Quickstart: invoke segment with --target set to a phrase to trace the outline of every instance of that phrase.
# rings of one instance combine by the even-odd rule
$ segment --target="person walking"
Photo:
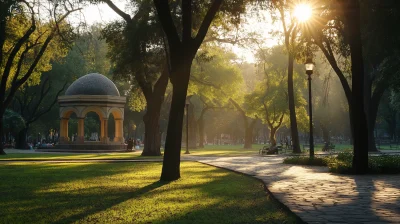
[[[132,139],[133,138],[129,138],[127,146],[127,151],[132,151],[132,150],[134,143]]]

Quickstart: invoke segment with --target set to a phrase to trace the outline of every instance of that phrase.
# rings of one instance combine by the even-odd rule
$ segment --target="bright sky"
[[[280,42],[278,37],[272,35],[270,31],[277,31],[277,28],[272,22],[271,16],[265,11],[261,11],[256,15],[255,13],[246,15],[244,21],[241,23],[239,32],[256,33],[257,36],[250,36],[256,38],[257,38],[259,43],[245,46],[233,46],[232,48],[233,52],[237,54],[239,58],[240,58],[244,61],[250,62],[252,63],[256,61],[254,55],[259,48],[264,47],[271,47],[278,44]]]
[[[114,20],[122,18],[114,12],[107,4],[103,3],[102,4],[96,5],[91,5],[85,8],[83,12],[83,13],[88,24],[101,23],[106,23]],[[124,4],[120,2],[116,1],[113,3],[116,4],[119,8],[123,10],[124,8]]]
[[[246,15],[244,22],[240,26],[240,33],[247,32],[254,32],[263,38],[259,39],[260,46],[257,45],[257,44],[249,46],[234,46],[229,44],[223,45],[226,47],[232,49],[232,51],[238,55],[238,57],[244,61],[251,62],[255,62],[254,54],[259,47],[268,47],[278,44],[279,40],[270,33],[274,28],[276,32],[276,27],[272,24],[270,15],[266,12],[260,12],[257,16],[254,13]],[[81,13],[77,13],[71,17],[72,21],[80,21],[85,20],[89,26],[90,25],[96,23],[106,23],[120,18],[107,4],[103,3],[98,5],[91,5],[84,7]],[[125,11],[125,1],[117,0],[112,1],[122,10]]]
[[[74,22],[74,23],[78,23],[80,21],[86,21],[86,22],[89,26],[95,23],[107,23],[114,20],[120,19],[121,17],[114,12],[107,4],[103,3],[100,3],[102,4],[84,6],[82,11],[71,15],[70,20]],[[118,1],[113,0],[114,4],[122,10],[124,10],[125,6],[123,1],[117,0]]]

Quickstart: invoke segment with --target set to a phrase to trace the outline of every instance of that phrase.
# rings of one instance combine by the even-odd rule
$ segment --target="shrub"
[[[319,157],[315,157],[312,159],[308,157],[302,156],[294,156],[292,157],[288,157],[284,159],[283,163],[288,164],[306,165],[317,166],[327,166],[327,159],[325,158]]]
[[[368,173],[381,174],[395,174],[400,173],[400,156],[386,155],[380,155],[378,156],[369,156],[368,161]],[[328,167],[330,171],[336,173],[349,174],[353,173],[352,167],[353,153],[344,152],[339,154],[336,158],[332,157],[327,162]]]
[[[332,156],[322,157],[315,157],[314,159],[304,156],[298,156],[288,157],[284,159],[283,163],[288,164],[306,165],[317,166],[328,166],[330,172],[336,173],[347,174],[352,174],[353,172],[352,167],[353,153],[348,151],[339,153],[336,157]],[[396,174],[400,173],[400,156],[386,155],[380,155],[378,156],[369,156],[368,163],[368,173],[379,174]]]
[[[386,155],[382,155],[380,156],[370,156],[369,159],[369,170],[371,173],[394,174],[400,173],[400,156]]]

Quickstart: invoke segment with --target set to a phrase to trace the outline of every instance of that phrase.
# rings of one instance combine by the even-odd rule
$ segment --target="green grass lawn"
[[[162,156],[156,157],[144,157],[140,156],[141,151],[137,152],[111,153],[98,153],[94,154],[82,153],[77,154],[55,153],[10,153],[4,156],[0,156],[0,160],[16,160],[14,159],[23,160],[59,160],[100,159],[138,159],[136,160],[145,159],[162,159]],[[189,149],[191,156],[219,156],[223,157],[234,156],[251,156],[258,155],[259,149],[266,145],[260,144],[253,144],[251,149],[243,149],[243,145],[206,145],[205,148]],[[352,150],[352,145],[346,144],[336,144],[334,152],[342,152],[348,150]],[[323,144],[315,144],[315,153],[322,153]],[[182,154],[186,151],[186,147],[182,147]],[[288,149],[285,153],[289,154],[291,153]],[[303,151],[303,144],[301,144],[301,148]],[[382,149],[390,149],[388,145],[387,148]],[[308,152],[304,153],[308,155]]]
[[[76,160],[83,159],[87,160],[92,159],[94,160],[99,159],[152,159],[162,159],[162,156],[150,157],[146,156],[146,157],[139,156],[141,155],[141,151],[139,152],[133,152],[111,153],[99,153],[95,154],[81,153],[74,153],[76,154],[68,153],[8,153],[10,154],[0,156],[0,160],[28,160],[26,161],[33,160]]]
[[[263,147],[263,145],[256,144],[252,144],[252,149],[243,149],[243,145],[206,145],[205,148],[193,149],[189,149],[191,155],[196,156],[250,156],[257,155],[259,151],[259,149]],[[186,147],[182,147],[182,152],[186,151]]]
[[[251,149],[243,149],[243,145],[206,145],[205,148],[197,149],[189,149],[191,155],[206,156],[250,156],[259,154],[259,149],[267,145],[259,144],[253,144]],[[344,144],[336,144],[335,147],[335,152],[343,151],[348,149],[352,149],[352,145]],[[315,152],[322,152],[323,144],[315,144]],[[182,152],[185,152],[186,148],[182,146]],[[286,153],[290,154],[292,152],[286,149]],[[303,151],[303,143],[300,146]],[[285,152],[285,150],[282,151]]]
[[[162,156],[156,157],[144,157],[140,156],[141,151],[132,153],[131,152],[117,153],[78,153],[74,154],[66,153],[10,153],[4,156],[0,156],[0,160],[16,160],[14,159],[23,160],[73,160],[86,159],[84,160],[93,159],[162,159]],[[258,155],[259,149],[265,145],[259,144],[253,144],[251,149],[243,149],[243,145],[206,145],[205,148],[189,149],[191,156],[219,156],[223,157],[234,156],[251,156]],[[336,145],[335,152],[342,151],[345,149],[351,148],[351,145]],[[315,150],[321,153],[322,145],[316,145]],[[182,154],[186,151],[186,147],[182,147]],[[291,153],[288,150],[287,153]]]
[[[259,181],[250,177],[221,169],[193,162],[182,162],[181,167],[182,179],[168,183],[158,182],[161,169],[161,163],[154,162],[144,163],[75,163],[47,164],[31,163],[12,163],[0,165],[0,223],[295,223],[297,219],[294,215],[283,208],[264,191],[263,184]]]

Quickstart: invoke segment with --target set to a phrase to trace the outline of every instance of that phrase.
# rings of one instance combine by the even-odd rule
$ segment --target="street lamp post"
[[[186,99],[185,105],[186,107],[186,150],[185,154],[190,154],[189,149],[189,140],[188,136],[189,130],[189,103],[190,105],[189,99]]]
[[[312,103],[311,84],[311,79],[312,81],[311,75],[313,74],[314,64],[311,58],[308,58],[305,64],[306,72],[307,76],[308,74],[308,79],[309,97],[309,116],[310,136],[309,140],[310,148],[310,158],[313,159],[314,157],[314,148],[313,129],[312,110]]]

